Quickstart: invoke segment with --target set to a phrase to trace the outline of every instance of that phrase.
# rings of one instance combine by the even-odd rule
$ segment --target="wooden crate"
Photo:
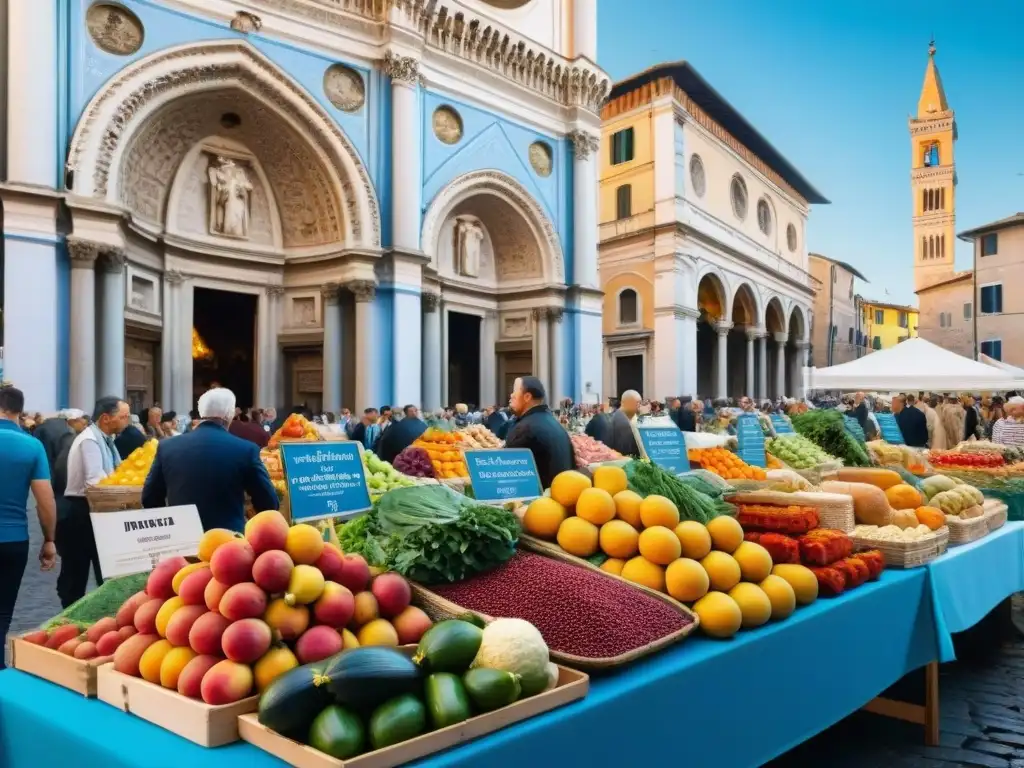
[[[110,663],[112,657],[100,657],[88,660],[77,659],[48,648],[28,642],[18,637],[10,639],[11,667],[47,680],[90,698],[97,696],[97,671],[100,666]]]
[[[239,740],[238,716],[257,711],[259,696],[252,696],[232,704],[217,706],[208,705],[201,701],[185,697],[170,689],[115,671],[112,664],[105,664],[99,668],[97,676],[97,696],[100,700],[161,727],[204,747],[216,747]]]
[[[238,730],[241,738],[297,768],[389,768],[417,760],[502,729],[513,724],[583,698],[588,693],[589,679],[586,674],[559,665],[559,679],[556,687],[546,692],[520,701],[496,711],[476,716],[464,722],[431,732],[390,747],[365,753],[349,760],[343,761],[280,735],[259,723],[256,714],[246,714],[239,717]]]

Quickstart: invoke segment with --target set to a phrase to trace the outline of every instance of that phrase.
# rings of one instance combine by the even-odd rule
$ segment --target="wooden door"
[[[125,376],[127,400],[133,413],[137,413],[153,404],[155,399],[155,366],[156,352],[155,343],[126,336],[125,345]]]

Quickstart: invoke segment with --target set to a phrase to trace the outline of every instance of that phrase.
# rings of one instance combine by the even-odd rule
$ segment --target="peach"
[[[418,607],[409,606],[391,620],[398,636],[401,645],[418,643],[422,636],[432,625],[432,621],[428,615]]]
[[[329,542],[325,542],[323,550],[320,556],[314,564],[323,574],[326,580],[338,582],[342,571],[342,566],[343,554],[337,546]]]
[[[188,565],[188,561],[182,556],[174,556],[159,562],[148,577],[145,592],[152,598],[168,599],[174,596],[173,583],[174,576],[182,569]]]
[[[194,623],[207,612],[205,605],[186,605],[177,610],[167,623],[164,636],[174,647],[189,647],[189,634]]]
[[[186,605],[205,605],[205,589],[213,579],[212,571],[207,567],[194,571],[186,576],[182,581],[178,590],[178,594]]]
[[[100,619],[90,626],[86,631],[86,640],[95,643],[104,635],[111,630],[115,631],[119,628],[115,619],[110,617],[105,617]]]
[[[227,542],[216,549],[210,562],[211,570],[215,579],[229,586],[239,583],[250,581],[252,577],[252,569],[255,559],[255,554],[251,546],[243,539],[238,539]]]
[[[395,647],[399,645],[399,639],[396,631],[393,626],[388,620],[380,618],[367,623],[359,629],[358,640],[361,646],[386,646]]]
[[[139,665],[144,652],[152,645],[161,640],[155,633],[139,633],[122,642],[114,652],[113,662],[115,671],[128,675],[138,677],[140,673]]]
[[[69,656],[73,656],[78,646],[85,642],[81,637],[75,637],[66,641],[57,649],[59,653]]]
[[[196,572],[209,569],[209,564],[204,562],[190,563],[186,566],[180,569],[174,576],[172,580],[172,589],[176,595],[180,595],[180,589],[183,582],[188,576]]]
[[[253,581],[269,594],[283,593],[287,588],[294,564],[291,558],[286,552],[279,550],[269,550],[261,554],[256,558],[252,570]]]
[[[133,636],[139,632],[134,625],[127,625],[129,626],[122,627],[118,630],[118,634],[121,642]]]
[[[227,618],[233,621],[250,618],[257,618],[263,615],[267,607],[267,599],[266,594],[260,587],[253,583],[240,583],[232,586],[226,591],[219,603],[219,612]]]
[[[165,601],[164,599],[151,599],[139,606],[135,613],[134,622],[134,626],[140,634],[156,634],[156,626],[157,616]]]
[[[261,692],[275,679],[282,674],[300,665],[294,653],[286,645],[280,645],[272,648],[257,661],[253,667],[256,690]]]
[[[254,678],[251,668],[245,664],[225,660],[220,661],[208,670],[202,679],[201,688],[202,700],[207,704],[216,706],[233,703],[249,696],[253,688]]]
[[[411,603],[411,590],[407,581],[400,575],[396,573],[385,573],[375,578],[371,585],[371,590],[377,601],[381,615],[388,618],[396,616],[406,609]]]
[[[60,648],[67,641],[78,636],[81,631],[77,625],[71,624],[65,624],[54,628],[49,634],[49,638],[45,643],[45,647],[56,650]]]
[[[173,648],[170,642],[165,639],[161,639],[149,646],[143,653],[139,661],[139,671],[142,678],[151,683],[159,684],[160,678],[160,669],[163,661],[166,656]]]
[[[276,510],[267,510],[258,513],[246,522],[245,529],[245,538],[257,555],[272,550],[284,550],[288,539],[289,524],[282,514]]]
[[[248,618],[233,623],[224,630],[221,640],[221,644],[224,654],[229,660],[245,664],[251,664],[265,654],[270,647],[273,637],[271,629],[268,624],[260,619]]]
[[[155,621],[155,627],[158,635],[162,637],[166,637],[166,629],[167,625],[174,613],[184,605],[183,599],[178,596],[174,596],[164,602],[157,613]]]
[[[198,655],[189,647],[175,647],[165,654],[159,668],[159,684],[165,688],[176,690],[181,673],[188,663]]]
[[[355,608],[354,595],[345,587],[332,581],[325,582],[324,591],[313,606],[314,617],[318,623],[332,627],[339,628],[343,627],[351,621]]]
[[[321,533],[316,527],[303,523],[289,527],[287,534],[285,549],[295,564],[301,564],[312,565],[318,560],[323,551],[325,542]]]
[[[371,592],[363,592],[357,593],[354,597],[354,612],[351,625],[357,628],[362,626],[378,618],[380,614],[376,598]]]
[[[295,652],[301,663],[305,664],[321,660],[340,652],[343,647],[343,641],[339,632],[331,627],[321,625],[312,627],[300,636],[295,645]]]
[[[129,597],[121,606],[118,610],[115,618],[118,628],[133,625],[135,612],[139,606],[150,599],[144,590]]]
[[[29,643],[39,645],[45,645],[49,638],[48,632],[44,630],[39,630],[22,636],[22,640]]]
[[[176,687],[179,694],[195,699],[201,699],[201,683],[204,676],[214,665],[223,660],[220,655],[197,655],[189,661],[179,673]]]
[[[83,641],[75,649],[73,653],[74,658],[84,660],[95,658],[99,655],[97,651],[97,647],[95,643],[91,641]]]
[[[348,588],[354,594],[364,591],[369,583],[370,579],[370,570],[366,561],[362,556],[355,554],[347,554],[342,557],[341,573],[333,580]]]
[[[290,642],[298,638],[307,628],[310,622],[310,612],[308,607],[304,605],[289,606],[282,597],[271,601],[263,617],[269,626],[279,634],[282,640]]]
[[[113,654],[119,645],[123,642],[124,638],[121,637],[119,632],[115,630],[107,633],[96,642],[97,655],[102,656],[109,656]]]
[[[215,611],[219,610],[219,604],[224,594],[230,586],[222,583],[215,578],[211,578],[204,590],[204,601],[208,610]]]
[[[202,615],[192,624],[188,634],[189,646],[199,654],[209,654],[220,655],[222,635],[231,622],[218,613],[210,611]]]
[[[231,530],[218,528],[207,530],[201,538],[198,548],[198,556],[201,561],[210,563],[213,555],[218,548],[224,544],[233,540],[240,538],[241,535]]]

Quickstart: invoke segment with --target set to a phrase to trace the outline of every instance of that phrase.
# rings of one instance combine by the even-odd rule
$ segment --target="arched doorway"
[[[786,382],[785,377],[786,361],[785,357],[788,338],[786,317],[781,300],[777,296],[773,296],[766,305],[765,320],[765,327],[767,334],[767,358],[768,398],[774,398],[786,395]]]
[[[727,294],[723,278],[715,272],[707,272],[699,279],[697,295],[699,315],[697,327],[697,381],[699,397],[723,398],[727,396],[727,381],[728,371],[727,346],[719,341],[719,331],[727,333],[728,315]]]
[[[744,395],[756,398],[756,340],[759,327],[759,314],[756,294],[750,284],[742,283],[738,288],[733,298],[732,325],[728,338],[729,358],[729,395],[738,399]]]
[[[430,204],[424,219],[422,246],[431,263],[424,269],[423,364],[424,407],[431,408],[460,402],[484,406],[506,403],[516,377],[533,374],[544,382],[549,401],[555,402],[570,393],[569,371],[572,352],[568,343],[568,323],[564,321],[565,291],[564,259],[558,237],[545,210],[520,183],[503,173],[488,170],[461,175],[441,191]]]

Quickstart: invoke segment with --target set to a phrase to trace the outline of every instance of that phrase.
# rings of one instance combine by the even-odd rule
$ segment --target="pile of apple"
[[[149,575],[145,590],[127,599],[114,618],[99,621],[88,631],[97,636],[101,622],[106,624],[96,643],[98,655],[113,654],[114,670],[147,680],[214,706],[232,703],[264,689],[277,676],[301,664],[317,661],[358,645],[396,645],[417,642],[432,623],[423,611],[410,605],[411,587],[399,574],[383,573],[374,578],[365,560],[360,555],[345,555],[335,546],[324,541],[320,531],[308,524],[289,525],[280,512],[266,511],[255,515],[246,525],[244,537],[223,528],[206,531],[199,545],[199,562],[190,564],[180,556],[161,561]]]

